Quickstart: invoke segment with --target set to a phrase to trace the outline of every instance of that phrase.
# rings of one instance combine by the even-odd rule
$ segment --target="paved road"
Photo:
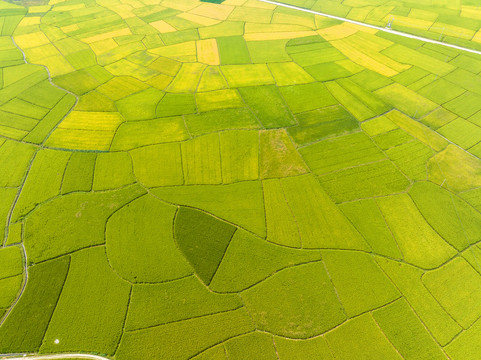
[[[269,0],[259,0],[259,1],[275,5],[309,13],[326,17],[350,23],[370,28],[389,33],[401,36],[408,38],[419,40],[425,42],[439,45],[455,49],[481,55],[481,51],[471,49],[459,46],[418,36],[410,34],[397,31],[391,29],[368,24],[361,22],[328,14],[307,9],[275,1]]]
[[[103,357],[95,355],[85,354],[66,354],[44,355],[32,355],[27,354],[26,356],[21,356],[19,353],[14,355],[0,355],[0,359],[15,360],[27,360],[25,359],[34,360],[53,360],[58,359],[56,360],[63,359],[82,359],[103,360],[110,360],[110,359]]]

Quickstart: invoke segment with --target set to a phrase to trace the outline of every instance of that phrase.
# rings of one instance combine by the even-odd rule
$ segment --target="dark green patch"
[[[239,88],[239,92],[247,104],[251,109],[265,128],[276,128],[289,126],[295,124],[295,121],[287,106],[283,100],[276,86],[272,85],[267,85],[265,86],[259,86]]]
[[[28,282],[22,296],[12,312],[0,328],[0,353],[37,352],[40,346],[52,314],[54,310],[67,275],[69,264],[69,257],[46,262],[29,268],[29,277]]]
[[[338,105],[307,112],[296,115],[299,125],[289,128],[288,131],[296,143],[300,145],[309,143],[320,140],[329,136],[346,134],[359,129],[359,123],[345,108],[340,105]]]
[[[177,245],[204,283],[209,285],[223,257],[233,235],[236,230],[234,226],[221,221],[201,211],[190,208],[181,207],[178,212],[175,221],[174,228],[174,232]]]

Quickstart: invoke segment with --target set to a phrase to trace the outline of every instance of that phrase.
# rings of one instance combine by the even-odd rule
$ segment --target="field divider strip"
[[[258,1],[274,5],[309,13],[342,21],[369,28],[388,33],[417,40],[424,42],[435,44],[447,47],[476,54],[481,55],[481,51],[475,50],[452,44],[446,43],[439,41],[423,37],[402,32],[383,27],[378,26],[365,23],[333,15],[312,10],[276,1],[268,0],[258,0]]]
[[[76,359],[82,359],[105,360],[111,360],[108,358],[91,354],[82,354],[78,353],[78,354],[67,353],[65,354],[44,355],[26,354],[15,354],[11,355],[7,354],[0,354],[0,359],[11,360],[44,360],[65,359],[69,358]]]

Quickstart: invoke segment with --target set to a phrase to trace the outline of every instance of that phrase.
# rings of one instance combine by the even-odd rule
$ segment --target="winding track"
[[[459,50],[481,55],[481,51],[475,50],[452,44],[446,43],[439,41],[398,31],[378,26],[372,25],[357,21],[349,19],[307,9],[292,5],[287,4],[280,2],[269,0],[257,0],[262,2],[300,11],[334,19],[377,30],[393,34],[400,36],[417,40],[424,42],[435,44]]]
[[[377,30],[420,41],[439,45],[459,50],[481,55],[481,51],[471,49],[452,44],[442,42],[398,31],[353,20],[307,9],[271,0],[257,0],[262,2],[313,14],[330,18]],[[0,354],[0,360],[52,360],[75,359],[109,360],[109,358],[90,354],[74,354],[71,353],[67,354],[42,355],[28,354]],[[52,85],[59,88],[59,87],[52,82],[49,70],[46,66],[41,65],[47,70],[49,76],[49,80]],[[12,36],[12,40],[16,46],[23,54],[25,63],[27,63],[23,50],[19,48]],[[78,101],[78,97],[69,91],[61,89],[77,97],[77,101],[69,112],[73,109]],[[9,309],[12,310],[14,306]],[[8,316],[4,316],[4,319]]]

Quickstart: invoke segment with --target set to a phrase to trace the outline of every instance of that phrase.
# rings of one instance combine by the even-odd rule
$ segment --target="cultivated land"
[[[481,56],[254,0],[228,0],[220,4],[186,0],[71,0],[51,0],[47,5],[23,7],[0,1],[0,234],[0,350],[0,354],[58,354],[57,358],[84,358],[78,354],[91,354],[119,360],[180,359],[342,359],[427,359],[478,360],[481,341]],[[439,6],[429,11],[450,13],[451,6]],[[386,12],[382,0],[371,11]],[[351,1],[353,9],[361,7],[362,1]],[[473,8],[472,3],[462,3],[462,10]]]

